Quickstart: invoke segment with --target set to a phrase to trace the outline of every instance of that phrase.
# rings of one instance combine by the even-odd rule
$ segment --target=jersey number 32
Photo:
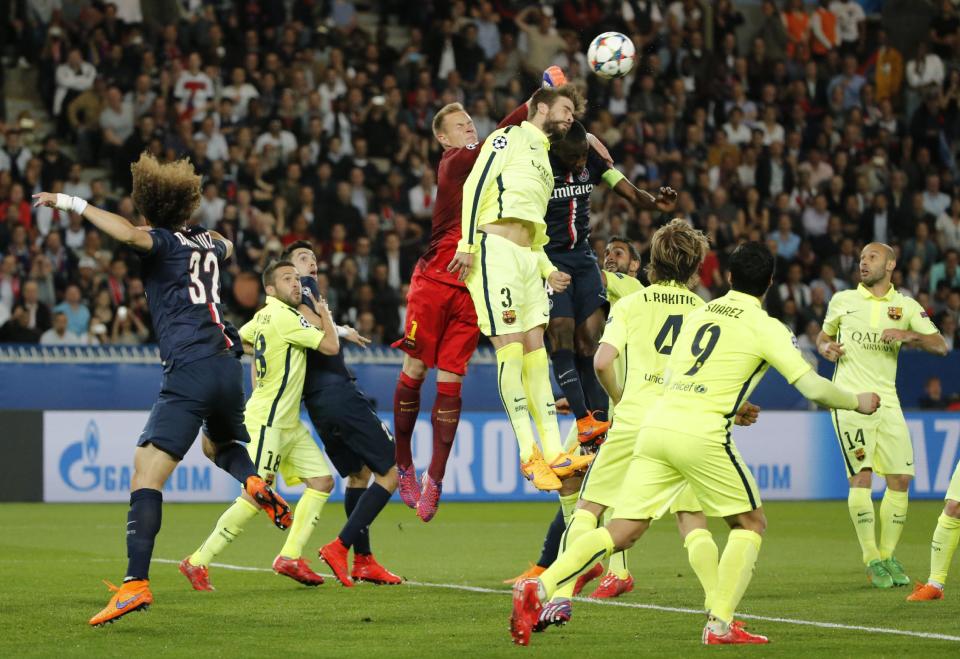
[[[191,302],[195,304],[220,303],[219,288],[220,284],[219,265],[215,252],[209,251],[203,252],[195,251],[190,254],[189,267],[190,283],[188,289]]]

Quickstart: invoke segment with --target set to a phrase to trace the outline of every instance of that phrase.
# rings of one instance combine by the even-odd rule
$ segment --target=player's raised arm
[[[604,174],[604,178],[617,194],[628,201],[639,210],[670,212],[676,208],[677,192],[669,187],[661,187],[656,196],[648,192],[639,189],[635,186],[624,176],[615,170],[611,169]],[[608,175],[613,176],[612,172],[617,172],[616,182],[611,185],[607,179]]]
[[[213,240],[222,243],[225,248],[225,253],[222,258],[222,260],[226,260],[230,259],[234,251],[234,247],[233,243],[218,232],[213,230],[207,230]]]
[[[153,245],[153,237],[149,232],[140,230],[123,217],[88,204],[86,200],[78,197],[57,193],[41,192],[33,195],[34,207],[45,206],[53,208],[66,212],[74,212],[82,216],[103,232],[118,241],[144,252],[150,251]]]

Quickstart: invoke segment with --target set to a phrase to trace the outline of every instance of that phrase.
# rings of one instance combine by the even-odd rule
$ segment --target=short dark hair
[[[275,285],[275,271],[282,267],[288,267],[295,268],[294,264],[288,260],[281,259],[272,262],[266,266],[262,275],[262,281],[264,288]]]
[[[550,151],[565,167],[572,167],[589,147],[586,136],[586,130],[580,122],[575,120],[565,135],[554,140],[551,144]]]
[[[607,242],[607,246],[613,243],[620,243],[626,246],[629,252],[631,260],[642,261],[641,256],[638,250],[630,240],[624,236],[616,235],[609,238]]]
[[[281,259],[286,260],[290,259],[295,251],[299,249],[306,249],[312,252],[314,251],[313,245],[307,240],[298,240],[291,243],[285,248],[281,254]]]
[[[731,277],[732,288],[737,291],[758,297],[763,296],[769,287],[775,270],[776,261],[767,246],[760,242],[745,242],[737,247],[731,255],[728,264]]]

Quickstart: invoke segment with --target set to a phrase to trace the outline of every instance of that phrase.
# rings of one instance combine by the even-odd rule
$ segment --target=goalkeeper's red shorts
[[[424,276],[417,268],[411,280],[408,296],[404,336],[392,345],[424,363],[429,368],[435,368],[465,376],[468,363],[477,346],[480,334],[474,305],[466,287],[441,283]]]

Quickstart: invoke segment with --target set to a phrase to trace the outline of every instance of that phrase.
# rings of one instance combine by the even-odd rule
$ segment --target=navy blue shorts
[[[164,374],[160,393],[138,441],[138,446],[150,444],[181,460],[197,437],[201,426],[212,441],[217,444],[234,441],[249,442],[250,438],[244,424],[244,410],[245,398],[242,384],[243,372],[239,358],[233,354],[225,352],[180,366]]]
[[[353,382],[337,386],[325,387],[307,395],[304,400],[310,419],[324,444],[326,454],[340,475],[344,477],[359,472],[364,465],[381,476],[386,475],[395,464],[395,446],[393,436],[377,415],[371,402]]]
[[[548,254],[551,262],[561,271],[571,275],[571,283],[564,292],[550,294],[550,318],[573,318],[577,326],[581,324],[599,308],[606,304],[605,291],[597,260],[592,251],[579,249],[568,252]]]

